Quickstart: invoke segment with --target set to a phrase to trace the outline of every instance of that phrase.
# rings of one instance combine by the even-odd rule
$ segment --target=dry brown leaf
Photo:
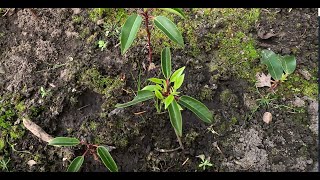
[[[263,116],[263,121],[268,124],[272,121],[272,114],[269,112],[265,112]]]
[[[267,76],[263,73],[259,74],[261,73],[257,73],[256,76],[257,81],[256,86],[259,87],[263,87],[268,86],[266,87],[271,87],[271,76],[269,73]]]
[[[278,35],[272,32],[265,32],[264,30],[260,30],[259,32],[258,30],[258,37],[265,40],[266,39],[271,39],[269,38],[273,37]]]
[[[24,125],[29,131],[42,140],[46,142],[48,142],[53,139],[53,137],[46,133],[43,129],[33,122],[25,118],[23,118],[23,123]]]

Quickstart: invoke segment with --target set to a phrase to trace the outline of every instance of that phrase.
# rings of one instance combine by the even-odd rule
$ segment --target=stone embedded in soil
[[[295,99],[292,104],[293,104],[293,106],[297,107],[301,107],[305,106],[305,104],[304,100],[298,97],[295,97]]]
[[[269,112],[265,112],[263,115],[263,121],[268,124],[272,121],[272,114]]]
[[[319,124],[318,119],[318,102],[314,100],[309,100],[308,112],[310,120],[310,124],[309,128],[314,134],[318,135],[318,122]]]

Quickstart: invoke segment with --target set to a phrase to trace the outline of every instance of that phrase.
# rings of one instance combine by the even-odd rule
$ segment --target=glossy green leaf
[[[181,110],[180,112],[179,107],[176,101],[174,99],[171,104],[168,107],[169,114],[171,123],[175,130],[177,134],[177,135],[181,137],[182,135],[182,121]]]
[[[171,94],[164,99],[165,109],[167,109],[167,107],[171,104],[174,99],[174,96]]]
[[[151,91],[160,90],[161,88],[161,86],[157,85],[147,85],[149,86],[145,86],[142,90],[147,90]]]
[[[155,90],[155,95],[158,99],[163,100],[164,98],[162,94],[159,92],[161,91]]]
[[[167,18],[163,16],[158,16],[154,18],[154,22],[156,27],[158,28],[173,41],[177,43],[178,44],[183,47],[184,45],[184,41],[182,36],[176,25],[170,20]]]
[[[179,108],[180,112],[181,111],[184,109],[178,104],[177,104]]]
[[[79,140],[75,138],[63,137],[57,137],[55,138],[50,141],[49,140],[49,145],[58,146],[74,146],[79,144],[80,142]]]
[[[212,114],[209,110],[204,104],[197,100],[189,96],[185,96],[185,95],[180,97],[178,103],[183,106],[190,110],[195,114],[203,121],[207,123],[212,123],[213,119],[213,115]]]
[[[180,88],[183,83],[185,75],[183,73],[182,75],[178,77],[174,83],[174,89],[176,89]]]
[[[262,56],[262,63],[267,65],[268,70],[271,76],[274,80],[280,80],[282,76],[283,72],[282,63],[280,59],[281,57],[276,54],[272,51],[268,50],[262,50],[261,54]]]
[[[155,78],[149,78],[148,80],[157,84],[163,84],[164,80],[163,79]]]
[[[185,18],[185,15],[181,8],[159,8],[161,9],[175,14],[183,18]]]
[[[282,66],[284,71],[286,74],[290,74],[293,73],[296,68],[296,58],[294,56],[290,56],[289,55],[281,57]]]
[[[142,18],[140,15],[134,14],[128,18],[122,28],[121,33],[120,44],[121,42],[121,54],[124,54],[129,48],[132,44],[134,40],[135,39],[140,26],[141,26]]]
[[[109,170],[109,171],[114,172],[118,172],[118,168],[116,164],[106,147],[102,146],[98,146],[97,151],[98,156],[99,156],[103,163]]]
[[[166,79],[169,79],[171,75],[171,55],[170,48],[166,47],[168,48],[164,48],[161,53],[161,65],[163,74]]]
[[[84,156],[79,156],[77,157],[72,161],[67,170],[67,172],[78,172],[84,161]]]
[[[182,67],[175,71],[172,75],[170,79],[170,82],[175,82],[178,77],[181,76],[181,75],[183,72],[185,68],[185,67],[186,66]]]
[[[140,90],[142,91],[138,91],[137,95],[132,101],[122,104],[118,104],[114,107],[120,108],[123,108],[131,106],[139,103],[153,98],[154,97],[154,93],[152,91],[146,90]]]

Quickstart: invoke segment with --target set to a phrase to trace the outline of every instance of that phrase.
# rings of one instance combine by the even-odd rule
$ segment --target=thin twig
[[[90,104],[83,106],[79,108],[78,109],[78,110],[82,110],[84,108],[88,107],[89,105]]]
[[[180,147],[178,147],[174,149],[167,149],[169,150],[156,148],[155,150],[159,152],[165,153],[177,151],[178,150],[182,148]]]

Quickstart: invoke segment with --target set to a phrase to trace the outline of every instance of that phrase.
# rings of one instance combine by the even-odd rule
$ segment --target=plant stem
[[[148,11],[147,9],[144,13],[143,11],[143,15],[145,19],[145,24],[147,33],[148,41],[149,57],[149,63],[153,62],[152,61],[152,55],[151,40],[151,34],[149,28],[149,18]]]
[[[175,130],[175,133],[176,135],[181,149],[184,150],[184,147],[182,143],[181,139]]]

